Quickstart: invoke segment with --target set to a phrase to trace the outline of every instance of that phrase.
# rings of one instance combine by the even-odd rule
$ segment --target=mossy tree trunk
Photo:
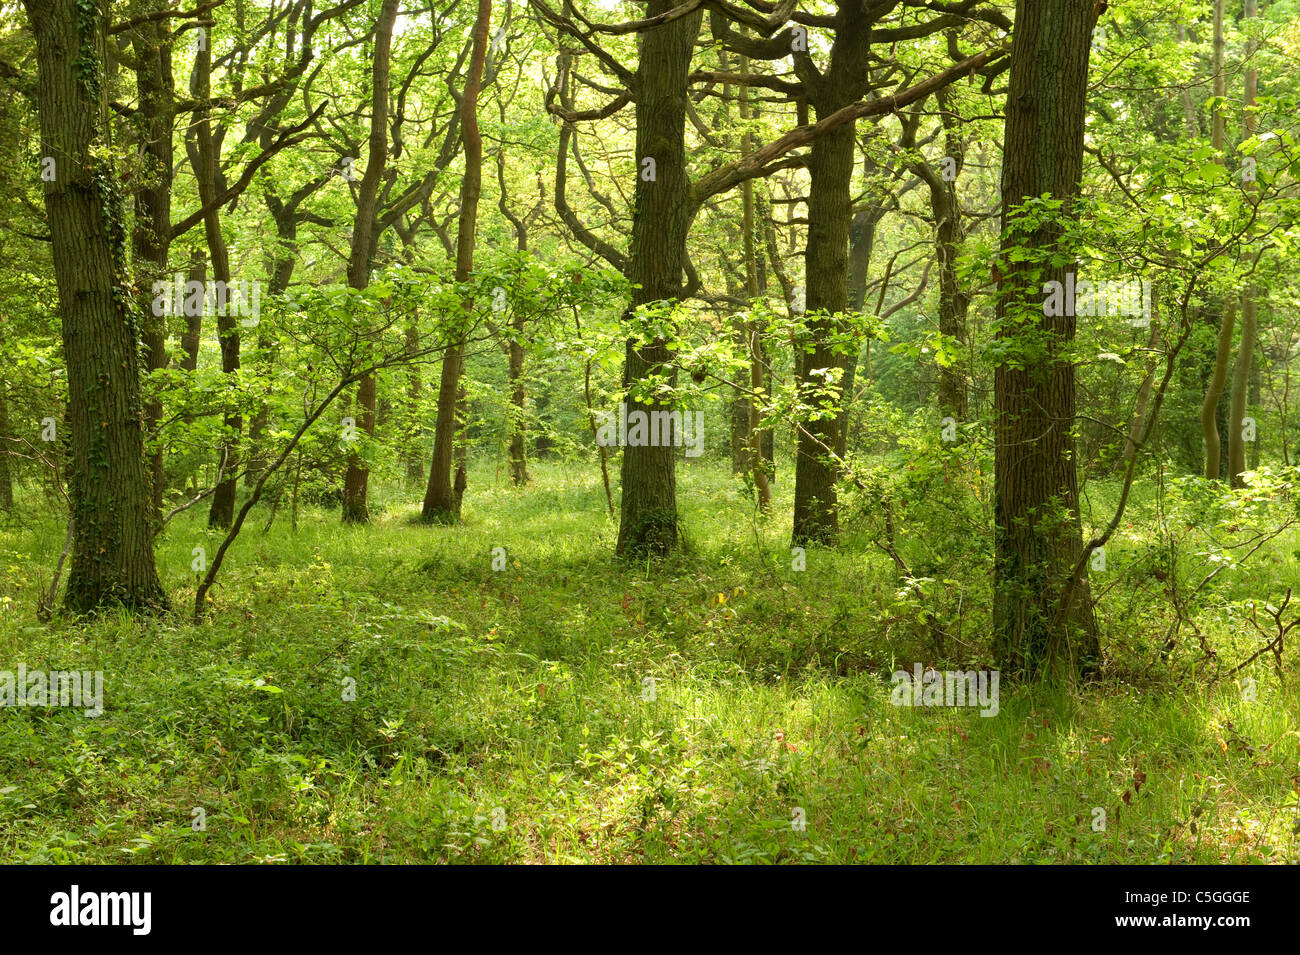
[[[145,466],[139,374],[137,305],[129,296],[123,200],[113,171],[102,154],[101,133],[108,125],[108,107],[101,65],[106,61],[106,5],[80,5],[74,0],[23,0],[36,41],[38,106],[43,155],[55,158],[56,174],[44,187],[59,298],[69,397],[65,426],[69,433],[68,487],[73,527],[70,568],[65,603],[74,612],[89,612],[112,603],[143,610],[165,607],[166,600],[155,568],[149,482]]]
[[[368,142],[367,165],[359,186],[347,272],[348,286],[362,291],[369,285],[371,264],[377,237],[376,211],[379,191],[388,157],[388,130],[387,126],[392,35],[398,7],[397,0],[384,0],[377,23],[372,62],[371,121]],[[369,469],[361,455],[354,453],[349,456],[343,491],[342,516],[343,523],[365,523],[369,521],[368,494]],[[375,432],[377,381],[374,373],[363,376],[358,385],[356,402],[360,415],[359,428],[371,438]]]
[[[807,325],[812,350],[800,355],[798,381],[801,390],[820,389],[845,371],[845,359],[834,344],[849,302],[847,285],[849,236],[853,213],[851,188],[855,158],[856,121],[845,123],[812,143],[808,164],[810,182],[805,270]],[[841,443],[840,401],[827,395],[810,399],[820,416],[800,422],[797,441],[792,541],[796,546],[811,543],[836,544],[839,534],[836,484],[840,469],[835,454]],[[839,3],[829,66],[815,81],[807,80],[809,99],[819,120],[860,99],[867,90],[866,59],[870,44],[871,18],[864,0]],[[842,377],[833,384],[843,387]]]
[[[171,44],[166,21],[154,20],[139,25],[131,32],[141,129],[140,153],[143,161],[134,195],[135,217],[132,240],[137,290],[142,318],[147,371],[159,371],[167,367],[167,318],[153,315],[153,283],[166,279],[171,235],[171,194],[173,174],[173,118],[174,84],[171,63]],[[157,515],[161,511],[165,480],[163,447],[159,444],[148,454],[152,506]],[[145,404],[145,439],[152,437],[162,417],[161,398],[151,394]],[[164,7],[159,0],[148,0],[143,9],[153,13]]]
[[[998,666],[1015,676],[1035,677],[1047,666],[1049,646],[1063,648],[1057,659],[1082,672],[1098,660],[1098,638],[1087,581],[1067,588],[1082,549],[1075,451],[1075,369],[1068,353],[1077,326],[1074,315],[1048,316],[1042,282],[1062,282],[1075,269],[1062,226],[1080,189],[1089,52],[1096,14],[1093,0],[1018,0],[1008,90],[1003,173],[1003,253],[999,258],[997,337],[1006,347],[1031,359],[1000,362],[995,370],[995,547],[994,648]],[[1006,210],[1044,193],[1066,204],[1057,217],[1030,227],[1013,229]],[[1039,250],[1043,261],[1013,261],[1007,254],[1013,247]],[[1068,588],[1071,605],[1063,614],[1057,605]],[[1050,632],[1064,626],[1064,635]]]
[[[473,302],[468,293],[461,303],[465,321],[457,339],[449,343],[444,355],[439,387],[434,446],[428,483],[422,509],[422,520],[427,523],[443,523],[459,521],[466,478],[465,456],[458,453],[462,388],[466,346],[464,335]],[[460,103],[461,123],[465,155],[465,170],[461,185],[455,275],[457,283],[469,283],[473,267],[482,172],[482,141],[478,118],[478,101],[486,54],[491,15],[491,0],[479,0],[474,30],[470,65]]]
[[[651,304],[668,308],[680,295],[687,236],[695,208],[686,164],[685,129],[690,67],[695,41],[702,23],[702,14],[697,11],[644,32],[636,77],[636,177],[632,231],[628,260],[628,278],[634,284],[629,317]],[[616,550],[619,555],[666,554],[679,544],[674,447],[645,445],[622,448],[620,521]],[[668,409],[668,405],[644,396],[634,397],[635,384],[662,375],[671,386],[677,382],[675,359],[664,338],[652,337],[647,340],[632,337],[626,342],[624,376],[628,414]],[[646,14],[653,18],[673,8],[674,0],[649,0]]]

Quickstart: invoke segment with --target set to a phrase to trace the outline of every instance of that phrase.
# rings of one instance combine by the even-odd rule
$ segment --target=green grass
[[[229,554],[203,627],[187,623],[195,585],[191,549],[217,550],[198,507],[178,518],[158,547],[158,567],[178,612],[169,618],[36,622],[34,605],[63,544],[55,513],[30,502],[0,526],[0,667],[104,670],[105,714],[95,719],[69,709],[0,709],[0,859],[25,862],[1012,862],[1297,862],[1298,720],[1294,667],[1282,682],[1263,659],[1252,670],[1257,699],[1246,701],[1236,680],[1195,681],[1184,649],[1166,664],[1150,665],[1151,637],[1108,636],[1146,649],[1115,653],[1101,682],[1073,692],[1002,686],[1000,712],[891,707],[889,673],[913,664],[987,665],[987,567],[944,568],[968,590],[962,646],[936,651],[889,562],[850,519],[842,550],[809,550],[805,573],[790,570],[787,482],[777,485],[777,519],[756,524],[743,488],[721,471],[697,464],[681,471],[680,493],[690,550],[664,562],[618,564],[597,474],[533,462],[534,485],[516,492],[485,467],[472,473],[462,527],[417,526],[417,494],[381,487],[371,528],[341,527],[335,511],[303,511],[296,536],[283,510],[268,534],[255,519]],[[1243,658],[1250,639],[1226,609],[1199,623],[1225,657]],[[1115,589],[1103,622],[1154,632],[1156,611]],[[506,548],[507,569],[492,571],[492,548]],[[805,810],[806,832],[791,828],[795,806]],[[1094,807],[1106,810],[1105,832],[1093,831]],[[191,828],[196,806],[206,813],[206,829]],[[356,681],[356,700],[343,699],[346,678]]]

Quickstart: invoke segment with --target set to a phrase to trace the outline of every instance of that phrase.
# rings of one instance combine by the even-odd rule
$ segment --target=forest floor
[[[690,551],[662,562],[617,563],[602,488],[589,469],[532,463],[534,484],[517,492],[491,467],[472,470],[462,527],[418,526],[418,492],[377,487],[377,518],[369,528],[340,527],[337,510],[303,509],[296,534],[283,508],[268,532],[256,513],[228,556],[202,627],[187,622],[195,586],[193,547],[217,550],[202,507],[179,516],[158,545],[158,566],[177,613],[143,621],[112,613],[90,623],[36,621],[35,606],[64,542],[56,510],[31,504],[0,520],[0,670],[102,670],[103,715],[67,708],[0,709],[0,859],[9,862],[548,862],[1235,863],[1300,861],[1300,694],[1293,661],[1283,681],[1261,660],[1253,701],[1237,679],[1198,679],[1180,655],[1152,669],[1112,660],[1100,681],[1073,692],[1002,685],[995,718],[969,708],[891,706],[891,671],[988,663],[979,589],[988,567],[968,566],[962,652],[934,650],[889,558],[847,522],[843,548],[808,550],[806,571],[791,569],[788,484],[777,484],[777,518],[759,525],[741,484],[717,467],[690,465],[678,483]],[[1230,619],[1198,621],[1210,642],[1231,646]],[[1166,624],[1139,616],[1147,647],[1158,645]],[[1128,618],[1103,607],[1104,641]]]

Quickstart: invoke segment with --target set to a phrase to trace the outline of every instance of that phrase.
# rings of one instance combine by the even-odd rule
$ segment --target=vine
[[[76,0],[76,22],[79,42],[78,53],[74,63],[79,82],[88,100],[97,101],[101,90],[101,63],[98,54],[97,43],[102,13],[100,0]]]

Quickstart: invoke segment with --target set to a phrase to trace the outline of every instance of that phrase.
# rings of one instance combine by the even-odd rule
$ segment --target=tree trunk
[[[769,426],[760,428],[758,435],[758,447],[770,488],[776,481],[776,472],[774,456],[774,429]],[[757,327],[758,333],[756,344],[757,354],[761,369],[763,391],[770,395],[772,386],[771,358],[765,339],[768,325],[764,322]],[[767,229],[770,205],[766,190],[760,190],[755,196],[755,218],[756,238]],[[756,251],[756,264],[759,295],[766,298],[769,284],[769,274],[766,241],[764,237],[763,247]]]
[[[523,335],[526,316],[522,310],[517,310],[512,319],[512,326],[515,336],[509,343],[509,376],[511,391],[509,454],[512,484],[519,487],[526,485],[531,479],[527,469],[526,435],[525,431],[527,390],[524,374],[525,351],[520,339]]]
[[[387,118],[392,34],[398,6],[397,0],[384,0],[377,25],[372,68],[371,124],[369,134],[367,166],[359,187],[347,273],[349,287],[363,291],[369,284],[371,259],[376,242],[376,214],[378,193],[387,160],[388,148]],[[365,523],[369,521],[368,498],[368,468],[360,454],[349,455],[342,500],[342,519],[344,523]],[[359,426],[370,437],[374,436],[377,389],[376,377],[372,372],[358,382],[357,403],[360,414]]]
[[[670,306],[679,297],[687,237],[693,210],[686,165],[685,132],[688,79],[694,46],[703,17],[696,11],[644,32],[636,76],[636,177],[632,233],[629,249],[628,278],[634,285],[629,318],[651,302]],[[665,555],[677,546],[679,538],[675,477],[675,448],[646,442],[640,446],[624,446],[622,455],[620,520],[616,551],[620,556]],[[633,386],[649,377],[664,375],[673,387],[677,380],[674,356],[663,339],[653,338],[646,342],[634,337],[626,343],[623,381],[629,418],[638,410],[648,416],[669,407],[659,402],[633,399]],[[674,0],[648,0],[647,16],[658,16],[674,8]]]
[[[1206,478],[1219,481],[1221,470],[1220,463],[1222,445],[1218,419],[1218,407],[1228,372],[1236,315],[1235,296],[1225,295],[1223,301],[1215,363],[1202,407],[1202,428],[1206,454]],[[1224,0],[1215,0],[1213,15],[1213,69],[1214,96],[1220,98],[1226,95],[1224,16]],[[1225,117],[1222,108],[1215,108],[1211,118],[1212,142],[1216,162],[1223,163]]]
[[[179,367],[184,371],[192,373],[196,371],[200,346],[203,320],[203,308],[201,302],[197,308],[184,307],[185,331],[180,335],[181,353]],[[190,253],[186,278],[187,283],[197,282],[201,288],[206,286],[206,257],[202,248],[195,246]],[[192,469],[187,477],[193,494],[199,494],[198,477]]]
[[[885,202],[877,197],[855,212],[851,221],[847,284],[847,305],[850,312],[859,313],[864,309],[868,274],[876,230],[886,211]],[[844,378],[844,393],[846,397],[846,405],[841,416],[837,447],[837,452],[842,458],[847,452],[850,421],[848,402],[855,390],[859,357],[855,352],[846,356]]]
[[[1233,369],[1229,421],[1229,479],[1233,488],[1245,487],[1243,475],[1247,469],[1247,442],[1244,436],[1244,422],[1248,409],[1249,393],[1257,335],[1257,290],[1252,284],[1242,292],[1242,330],[1236,361]],[[1250,65],[1246,71],[1243,122],[1243,135],[1247,140],[1255,135],[1256,125],[1255,111],[1258,77],[1255,62],[1256,43],[1253,39],[1248,43],[1247,60]],[[1251,20],[1257,16],[1257,0],[1245,0],[1245,17]],[[1243,187],[1248,194],[1253,194],[1255,186],[1254,182],[1244,182]]]
[[[453,523],[459,520],[465,480],[463,458],[454,480],[452,468],[457,443],[458,421],[457,408],[459,403],[465,354],[465,336],[473,306],[473,296],[467,293],[462,301],[464,323],[444,354],[439,390],[434,446],[428,483],[422,509],[422,519],[427,523]],[[482,168],[482,141],[478,119],[478,101],[491,17],[491,0],[479,0],[476,17],[470,66],[460,104],[462,133],[465,152],[465,171],[461,186],[455,276],[457,283],[469,283],[473,268]]]
[[[762,439],[759,427],[763,415],[759,402],[755,397],[744,398],[746,438],[746,464],[754,482],[759,510],[766,514],[771,509],[771,491],[762,451]],[[753,179],[746,179],[742,185],[742,221],[747,300],[752,304],[761,297],[756,244],[755,194]],[[762,340],[763,327],[752,319],[745,323],[744,330],[750,369],[750,391],[756,395],[762,395],[766,389],[765,359]],[[741,144],[742,155],[746,155],[753,149],[753,138],[750,126],[751,114],[748,85],[742,84],[739,90],[739,112],[744,131]],[[742,55],[739,59],[740,73],[749,73],[749,58]]]
[[[856,145],[856,122],[849,122],[812,142],[808,165],[810,183],[805,273],[807,324],[813,350],[800,356],[797,379],[801,392],[830,385],[829,377],[844,369],[845,361],[832,345],[848,305],[847,286],[849,233],[852,217],[852,183]],[[819,419],[800,422],[797,443],[792,544],[837,543],[839,534],[836,483],[840,472],[835,453],[841,441],[840,401],[832,397],[811,397],[810,402],[822,412]],[[846,2],[838,4],[829,66],[809,97],[819,120],[858,100],[867,90],[866,60],[870,42],[871,24],[865,2]],[[842,379],[835,382],[837,389],[843,386]]]
[[[733,474],[741,477],[750,473],[750,451],[751,403],[748,392],[753,388],[748,380],[753,375],[747,375],[735,387],[729,407],[730,454]],[[752,218],[753,187],[751,180],[743,184],[742,201],[742,242],[746,280],[742,283],[729,267],[723,271],[729,299],[745,301],[752,308],[754,295],[748,277],[750,262],[752,235],[745,236],[746,223]],[[738,352],[749,356],[751,347],[749,324],[742,310],[732,315],[729,321],[734,344]],[[714,118],[713,127],[716,133],[733,125],[729,106],[736,87],[724,83],[718,112]],[[741,108],[742,130],[748,117],[748,89],[742,83],[739,88],[743,103]],[[745,134],[743,140],[736,144],[742,156],[750,150],[750,136]],[[725,50],[719,50],[719,67],[727,71],[730,67]],[[740,56],[739,73],[748,74],[748,57]]]
[[[1255,289],[1251,287],[1242,292],[1242,332],[1236,361],[1233,368],[1229,420],[1229,479],[1232,487],[1240,488],[1245,486],[1243,475],[1247,470],[1247,442],[1244,436],[1245,427],[1244,420],[1247,416],[1250,380],[1257,335]]]
[[[1210,480],[1219,480],[1221,476],[1221,445],[1219,415],[1219,407],[1228,373],[1236,315],[1236,302],[1232,296],[1224,296],[1215,360],[1210,381],[1203,401],[1201,415],[1203,437],[1205,445],[1205,477]]]
[[[99,152],[105,148],[98,134],[108,126],[108,103],[101,64],[106,62],[106,6],[80,6],[73,0],[23,0],[36,40],[38,105],[43,155],[57,157],[56,178],[44,186],[60,306],[69,400],[66,424],[70,440],[68,490],[72,508],[71,564],[65,600],[69,610],[85,613],[115,602],[134,609],[154,609],[167,605],[154,564],[150,492],[144,458],[136,309],[122,290],[128,285],[123,200],[113,172]]]
[[[204,217],[205,236],[212,267],[212,280],[217,291],[215,295],[205,294],[205,301],[226,302],[226,308],[218,308],[216,317],[222,360],[222,369],[228,380],[226,400],[228,404],[223,420],[224,439],[219,460],[219,479],[211,500],[208,522],[211,528],[227,530],[233,521],[237,494],[237,475],[239,468],[239,438],[243,423],[238,403],[242,400],[235,383],[240,366],[240,321],[230,299],[231,274],[228,250],[221,227],[219,207],[212,205],[220,189],[219,149],[212,128],[210,107],[197,110],[191,158],[202,206],[209,210]],[[211,96],[211,43],[206,41],[196,53],[194,95],[204,101]]]
[[[405,455],[406,465],[406,481],[411,488],[418,488],[424,485],[425,479],[421,441],[422,429],[419,424],[419,413],[423,384],[420,365],[413,363],[408,367],[407,395],[408,413],[406,418],[413,432],[410,436],[411,442]],[[413,355],[418,351],[420,335],[417,318],[413,318],[412,324],[407,328],[405,338],[408,354]]]
[[[454,341],[446,349],[442,364],[438,395],[434,446],[427,487],[422,509],[422,520],[427,523],[453,523],[459,519],[452,473],[457,423],[456,406],[463,366],[464,341]]]
[[[10,464],[10,445],[12,438],[7,397],[5,393],[3,382],[0,382],[0,509],[8,509],[13,507],[13,485]]]
[[[457,426],[454,457],[456,465],[453,482],[453,495],[456,515],[460,516],[463,498],[467,485],[468,455],[468,442],[466,432],[468,413],[467,390],[463,374],[458,385],[456,408],[456,422]]]
[[[510,324],[513,335],[504,343],[508,361],[508,377],[510,385],[509,430],[509,461],[512,485],[522,487],[530,482],[527,466],[526,426],[527,422],[527,382],[524,374],[526,354],[523,343],[529,314],[525,308],[515,307],[511,311]],[[497,171],[500,188],[498,199],[500,210],[513,226],[516,236],[516,251],[522,254],[528,252],[528,225],[534,217],[532,213],[523,219],[511,213],[507,199],[508,193],[505,174],[505,154],[503,148],[497,151]],[[540,202],[534,208],[534,214],[542,207]],[[501,104],[502,115],[504,120],[505,105]],[[539,188],[543,185],[539,174]]]
[[[1248,404],[1254,408],[1260,408],[1262,403],[1262,387],[1260,363],[1257,361],[1252,364],[1248,394]],[[1257,434],[1255,441],[1250,443],[1247,454],[1247,465],[1249,470],[1257,470],[1259,466],[1260,451],[1264,438],[1264,434]],[[1286,420],[1284,410],[1279,417],[1279,432],[1285,437]],[[1289,465],[1284,454],[1284,467]]]
[[[939,304],[939,330],[946,343],[955,342],[963,356],[967,338],[966,319],[970,297],[959,288],[957,263],[958,253],[965,236],[961,218],[962,212],[955,179],[947,180],[927,165],[917,169],[929,188],[932,215],[935,223],[935,241],[939,270],[940,295]],[[938,403],[941,414],[961,422],[966,420],[968,407],[964,356],[946,365],[940,365],[939,373]],[[956,162],[955,170],[959,175],[964,161],[964,150],[956,126],[956,118],[949,109],[950,98],[944,89],[936,94],[946,132],[946,155]]]
[[[296,201],[304,192],[296,193],[286,205],[268,188],[264,193],[266,204],[276,225],[277,241],[266,256],[269,279],[266,292],[268,299],[273,300],[285,293],[289,287],[296,264],[297,232],[299,217]],[[257,397],[257,404],[249,424],[247,464],[245,475],[245,487],[251,489],[270,462],[264,445],[269,419],[269,408],[267,397],[271,391],[269,384]],[[272,344],[271,337],[259,331],[258,350],[268,373],[273,369],[274,355],[266,355]],[[268,146],[272,138],[268,129],[262,141],[263,147]]]
[[[1133,457],[1137,452],[1146,424],[1147,413],[1151,397],[1154,390],[1158,360],[1152,357],[1148,370],[1140,386],[1124,449],[1116,470],[1121,475],[1125,473]],[[1159,304],[1158,299],[1152,302],[1152,314],[1147,346],[1148,351],[1155,352],[1160,340],[1160,325]]]
[[[807,312],[816,314],[806,322],[814,349],[800,355],[798,382],[802,392],[829,384],[829,376],[843,369],[843,358],[827,343],[839,331],[839,319],[847,305],[846,275],[851,176],[855,133],[850,123],[814,142],[809,167],[811,180],[808,235],[805,266]],[[792,540],[797,545],[816,543],[834,544],[839,540],[836,482],[839,471],[833,455],[840,442],[839,401],[830,397],[808,399],[824,416],[799,424],[795,469],[795,493]]]
[[[171,192],[173,176],[173,118],[174,86],[171,63],[171,46],[164,22],[156,20],[138,26],[132,34],[141,134],[142,166],[134,195],[135,217],[132,240],[137,290],[143,322],[146,367],[151,373],[167,367],[167,316],[154,316],[152,287],[156,281],[166,281],[171,227]],[[150,453],[151,502],[156,517],[160,516],[165,485],[164,454],[160,441]],[[160,397],[151,393],[145,405],[144,424],[146,439],[156,439],[155,432],[163,415]],[[153,0],[145,8],[151,11],[163,9],[163,4]]]
[[[737,387],[729,407],[729,429],[731,462],[733,475],[743,476],[749,470],[748,436],[750,423],[750,403],[743,387]],[[730,328],[736,349],[748,354],[750,346],[746,320],[740,314],[730,319]],[[745,295],[745,289],[728,270],[725,278],[729,298],[740,299]]]
[[[1058,660],[1075,672],[1086,672],[1098,662],[1098,637],[1086,579],[1072,589],[1073,597],[1065,614],[1057,608],[1082,549],[1075,453],[1075,370],[1068,353],[1077,323],[1073,315],[1048,316],[1040,281],[1062,282],[1076,267],[1062,242],[1063,228],[1051,221],[1032,229],[1016,227],[1007,211],[1026,200],[1046,194],[1065,203],[1058,221],[1066,221],[1080,188],[1089,49],[1096,18],[1094,0],[1017,0],[1008,94],[1002,184],[1004,241],[998,263],[997,338],[1012,348],[1043,356],[1033,361],[999,363],[995,370],[995,544],[994,651],[999,666],[1014,676],[1032,677]],[[1014,247],[1038,250],[1043,261],[1015,262],[1006,254]],[[1047,659],[1049,645],[1063,647],[1064,658]],[[1050,622],[1059,617],[1064,634],[1049,634]]]
[[[180,362],[180,369],[190,372],[196,371],[202,330],[203,309],[200,307],[192,310],[185,308],[185,330],[181,336],[181,344],[182,356]],[[196,282],[206,285],[206,259],[202,249],[196,247],[191,251],[186,278],[187,283]]]

